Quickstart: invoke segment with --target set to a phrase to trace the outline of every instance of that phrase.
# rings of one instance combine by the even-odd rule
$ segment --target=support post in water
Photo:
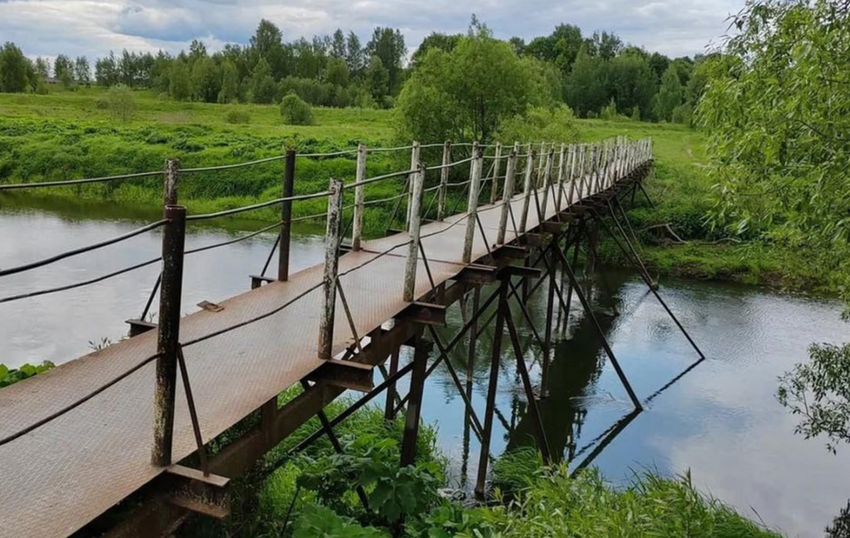
[[[170,203],[165,206],[164,216],[168,221],[164,228],[162,244],[162,273],[157,341],[156,380],[154,390],[154,411],[152,457],[152,464],[158,466],[167,466],[171,464],[173,430],[179,345],[179,328],[181,308],[182,280],[185,240],[185,225],[186,211],[184,207],[176,205],[179,162],[171,159],[166,166],[165,200]]]
[[[322,299],[318,340],[318,358],[326,360],[331,359],[332,353],[334,314],[335,309],[339,254],[338,253],[343,187],[341,180],[331,179],[329,188],[324,270],[323,274]]]
[[[413,179],[409,223],[409,233],[410,239],[405,268],[403,298],[404,302],[413,302],[415,298],[415,288],[420,242],[421,211],[425,173],[425,168],[420,161],[417,165],[417,171]]]
[[[420,143],[415,140],[412,144],[410,170],[412,170],[411,174],[408,177],[408,196],[407,217],[406,221],[408,230],[409,230],[411,214],[411,210],[413,194],[413,183],[417,174],[417,168],[420,161],[420,156],[421,150]]]
[[[501,307],[507,303],[508,281],[509,275],[504,275],[501,280],[499,292],[499,304],[497,308],[495,329],[492,349],[489,381],[479,459],[479,463],[476,484],[474,490],[476,496],[480,499],[484,497],[489,459],[490,443],[492,434],[496,394],[499,376],[499,366],[501,359],[501,345],[504,328],[506,311]]]
[[[526,165],[523,194],[523,202],[518,231],[521,234],[525,232],[527,222],[532,186],[532,180],[534,169],[535,152],[532,148],[529,152]]]
[[[414,338],[414,349],[413,368],[411,372],[409,400],[408,398],[404,433],[402,441],[401,454],[401,467],[412,465],[415,461],[417,440],[421,413],[422,397],[426,375],[427,359],[431,349],[431,343],[424,340],[420,334]]]
[[[281,203],[281,221],[279,247],[278,276],[278,281],[287,281],[289,274],[290,243],[292,212],[292,201],[288,200]],[[286,152],[282,194],[284,198],[292,197],[294,193],[294,183],[296,154],[295,150],[289,149]]]
[[[440,185],[438,193],[438,207],[437,220],[442,221],[445,216],[446,199],[450,169],[448,166],[451,162],[451,149],[452,145],[451,141],[446,141],[443,146],[442,165],[440,177]]]
[[[474,240],[475,236],[477,212],[480,184],[483,164],[483,155],[478,142],[474,142],[473,146],[472,177],[470,184],[467,211],[467,220],[462,261],[467,264],[471,263]]]
[[[355,194],[354,209],[352,229],[352,251],[358,251],[361,247],[365,190],[365,185],[358,184],[355,188]],[[365,178],[366,169],[367,147],[362,143],[358,145],[356,171],[356,183],[361,183]]]
[[[490,202],[492,205],[496,202],[498,194],[498,189],[501,157],[502,153],[502,147],[501,143],[496,143],[495,150],[493,168],[493,173],[491,185]]]
[[[503,204],[501,210],[499,226],[496,243],[498,245],[504,245],[508,218],[510,211],[510,201],[514,188],[515,182],[517,158],[518,148],[518,144],[515,144],[509,155],[506,169],[506,173],[502,196]]]

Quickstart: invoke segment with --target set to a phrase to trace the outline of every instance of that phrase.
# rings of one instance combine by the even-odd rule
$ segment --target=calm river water
[[[549,397],[540,404],[550,444],[577,465],[589,457],[612,482],[627,483],[632,473],[651,468],[668,475],[690,471],[697,487],[729,503],[744,514],[790,536],[821,536],[850,499],[850,449],[831,456],[822,440],[805,440],[793,432],[796,421],[775,399],[778,376],[806,357],[806,347],[813,342],[839,342],[847,337],[848,327],[839,320],[841,305],[835,301],[780,294],[750,287],[663,279],[662,294],[709,358],[652,399],[637,416],[577,301],[567,331],[558,342],[550,374]],[[0,305],[0,362],[12,366],[48,359],[60,363],[85,352],[102,339],[119,340],[126,332],[125,319],[139,316],[159,268],[154,265],[95,285]],[[607,272],[588,284],[608,339],[640,399],[647,399],[692,364],[697,356],[640,280],[631,273]],[[132,219],[113,218],[110,213],[127,215],[126,209],[40,204],[40,209],[25,209],[0,197],[0,267],[8,267],[118,235],[157,217],[141,211]],[[187,260],[183,303],[187,313],[201,300],[217,301],[249,288],[249,275],[259,273],[275,237],[264,234],[247,241],[192,256]],[[150,233],[79,258],[71,258],[38,270],[0,279],[0,297],[71,283],[96,276],[159,255],[159,234]],[[474,477],[479,445],[464,427],[462,402],[445,370],[439,367],[425,391],[424,420],[437,423],[442,450],[452,459],[454,487],[469,488]],[[502,368],[493,449],[496,453],[528,442],[531,429],[514,363],[506,352]],[[292,240],[293,271],[321,261],[323,241],[316,228],[305,228]],[[480,337],[474,369],[474,402],[482,416],[492,327]],[[203,227],[191,229],[187,247],[202,246],[235,237],[243,232]],[[545,288],[532,299],[532,315],[540,321],[545,312]],[[522,334],[529,364],[540,354],[526,331]],[[465,342],[451,358],[461,373],[466,370]],[[446,341],[460,325],[459,309],[452,308]],[[539,369],[532,365],[532,374],[539,382]]]

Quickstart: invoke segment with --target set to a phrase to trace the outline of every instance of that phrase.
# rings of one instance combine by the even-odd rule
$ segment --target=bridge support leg
[[[415,460],[421,410],[422,397],[426,375],[427,358],[431,349],[431,343],[424,340],[420,334],[414,338],[414,349],[413,368],[411,374],[409,396],[404,433],[401,450],[401,466],[411,466]]]
[[[395,382],[392,382],[387,389],[385,408],[384,416],[385,420],[390,421],[395,420],[395,408],[397,397],[396,386]],[[400,347],[395,347],[391,353],[390,362],[390,367],[387,378],[394,376],[398,372]]]
[[[478,312],[480,304],[480,286],[476,286],[472,293],[472,303],[471,314],[472,318],[470,322],[468,350],[466,373],[466,388],[467,398],[470,403],[467,407],[466,412],[468,416],[472,412],[471,405],[474,364],[477,349],[478,327]]]
[[[598,237],[599,233],[598,226],[592,223],[586,230],[587,243],[586,258],[584,269],[585,277],[590,277],[596,272],[596,268],[598,255]]]
[[[475,494],[479,499],[484,497],[489,459],[490,443],[492,434],[495,405],[501,355],[501,344],[504,328],[506,311],[503,307],[507,304],[509,277],[505,275],[501,282],[499,292],[499,302],[496,315],[496,323],[491,358],[490,372],[486,405],[480,452]]]

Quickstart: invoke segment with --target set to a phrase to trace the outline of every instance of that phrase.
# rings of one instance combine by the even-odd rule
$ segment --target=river
[[[690,471],[695,486],[737,508],[744,515],[791,536],[824,537],[824,530],[847,504],[850,496],[850,451],[842,446],[837,456],[828,452],[822,439],[806,440],[793,432],[797,420],[776,402],[777,377],[803,359],[811,342],[840,342],[847,333],[838,301],[783,294],[752,287],[664,278],[661,285],[662,294],[709,358],[647,402],[645,411],[636,415],[588,319],[575,300],[569,326],[557,343],[549,381],[549,395],[540,405],[550,445],[577,466],[589,456],[611,482],[626,484],[634,472],[650,469],[669,475]],[[0,362],[11,366],[47,360],[59,363],[84,353],[105,339],[115,342],[126,333],[125,319],[139,317],[159,269],[156,264],[94,285],[0,305]],[[607,338],[640,399],[645,400],[694,363],[696,355],[664,311],[633,272],[605,271],[587,284]],[[50,201],[24,207],[0,198],[0,267],[10,267],[127,232],[157,216],[143,210],[129,213],[106,206]],[[183,310],[190,313],[201,300],[218,301],[249,288],[249,276],[261,270],[275,237],[264,233],[246,241],[188,257],[185,270]],[[155,257],[160,249],[159,234],[149,233],[87,255],[68,259],[38,270],[0,278],[0,297],[73,283]],[[427,383],[422,419],[438,423],[440,446],[452,463],[452,486],[468,489],[474,477],[478,446],[464,426],[462,402],[446,371],[441,366]],[[531,430],[512,354],[504,353],[492,450],[497,454],[510,447],[527,444]],[[298,228],[292,244],[293,271],[318,263],[322,256],[321,226]],[[474,404],[482,416],[493,327],[481,334],[474,366]],[[233,228],[190,227],[187,248],[216,243],[239,236],[248,223],[233,223]],[[533,378],[539,382],[540,370],[532,361],[540,355],[527,330],[521,334]],[[531,299],[531,313],[539,325],[545,313],[545,288]],[[461,324],[459,308],[449,310],[450,325],[442,331],[446,341]],[[459,371],[466,371],[466,342],[451,357]]]

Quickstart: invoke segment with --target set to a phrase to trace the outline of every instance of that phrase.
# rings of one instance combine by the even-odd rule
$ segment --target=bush
[[[565,105],[560,105],[552,108],[540,107],[532,108],[525,114],[515,116],[503,122],[497,134],[497,139],[506,145],[512,144],[516,141],[523,142],[534,140],[543,140],[562,143],[571,143],[577,141],[579,134],[575,121],[575,117],[571,109]]]
[[[128,121],[132,118],[135,108],[135,98],[130,88],[124,85],[120,84],[109,89],[106,98],[106,103],[107,107],[112,113],[114,117],[123,121]]]
[[[230,124],[246,124],[250,123],[250,115],[247,110],[237,107],[229,109],[225,115],[225,121]]]
[[[313,115],[311,106],[300,98],[295,93],[291,93],[282,98],[280,109],[283,122],[288,125],[308,125],[313,124]]]

